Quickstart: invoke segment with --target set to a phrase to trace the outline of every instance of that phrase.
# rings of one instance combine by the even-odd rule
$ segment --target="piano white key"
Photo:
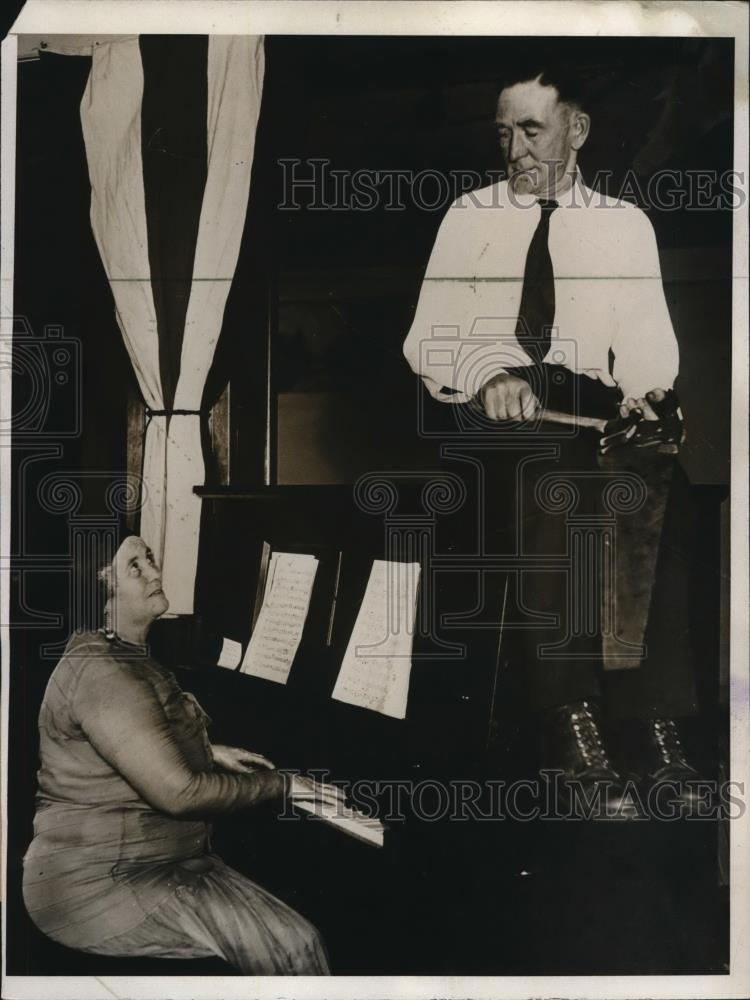
[[[319,801],[311,802],[302,800],[295,803],[298,807],[329,824],[357,838],[376,846],[383,846],[384,827],[381,821],[376,817],[367,816],[355,808],[343,806],[339,803],[330,804]]]

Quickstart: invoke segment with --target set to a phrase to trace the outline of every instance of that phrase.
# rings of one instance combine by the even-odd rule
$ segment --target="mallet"
[[[600,418],[589,417],[546,409],[547,410],[541,410],[538,416],[542,421],[593,429],[597,430],[601,433],[604,431],[608,421]]]

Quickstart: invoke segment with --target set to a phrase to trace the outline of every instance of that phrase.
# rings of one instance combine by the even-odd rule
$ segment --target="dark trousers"
[[[596,553],[601,551],[603,534],[614,531],[620,544],[627,544],[627,513],[613,512],[608,490],[617,474],[601,468],[597,460],[598,431],[542,422],[529,427],[485,426],[486,443],[473,454],[482,454],[484,514],[482,536],[486,552],[517,556],[517,568],[510,572],[505,630],[523,665],[530,709],[537,711],[583,699],[603,698],[608,712],[621,717],[686,716],[697,712],[690,639],[688,600],[690,548],[695,514],[687,479],[676,461],[662,531],[640,665],[626,669],[603,669],[600,617],[602,579]],[[556,365],[515,371],[529,381],[544,408],[607,419],[616,415],[620,393],[589,377],[574,374]],[[614,574],[614,596],[630,587],[647,587],[652,575],[645,570],[628,580]],[[455,430],[461,422],[460,407],[444,407]],[[467,435],[467,453],[473,451]]]

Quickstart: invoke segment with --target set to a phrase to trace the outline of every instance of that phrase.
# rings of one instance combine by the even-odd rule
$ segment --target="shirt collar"
[[[582,192],[583,182],[580,170],[576,166],[571,186],[563,193],[556,196],[553,200],[557,202],[559,207],[580,207],[587,203],[582,197]],[[526,208],[535,206],[538,200],[537,196],[533,195],[525,195],[519,194],[513,196],[512,201],[516,206]]]
[[[579,207],[584,203],[581,198],[581,189],[583,186],[583,182],[580,171],[576,166],[571,186],[562,194],[554,197],[560,207]]]

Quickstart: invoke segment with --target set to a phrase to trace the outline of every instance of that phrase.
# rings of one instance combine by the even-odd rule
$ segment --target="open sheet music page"
[[[367,587],[333,692],[333,698],[399,719],[405,719],[407,703],[418,584],[420,569],[419,563],[391,562],[376,560],[373,565]]]
[[[271,556],[263,604],[242,663],[241,671],[279,683],[286,684],[303,632],[318,563],[314,555],[277,552]]]

